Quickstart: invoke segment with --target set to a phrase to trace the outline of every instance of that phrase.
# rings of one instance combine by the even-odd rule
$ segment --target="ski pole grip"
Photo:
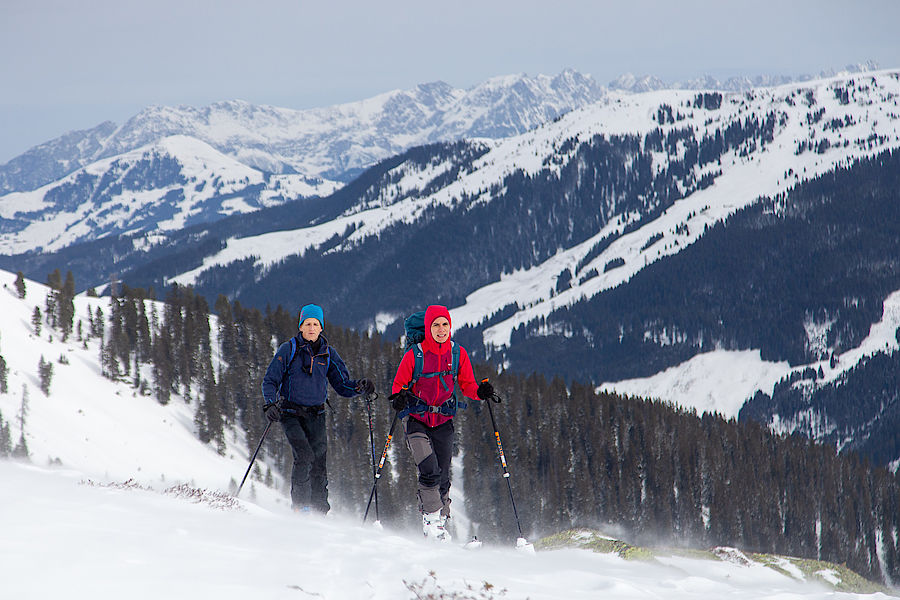
[[[495,403],[501,403],[501,398],[495,391],[489,399]],[[489,378],[483,378],[480,383],[484,383],[489,381]]]

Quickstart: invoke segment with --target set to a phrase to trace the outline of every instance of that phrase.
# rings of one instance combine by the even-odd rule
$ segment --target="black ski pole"
[[[378,398],[378,394],[374,392],[371,394],[366,394],[366,401],[368,416],[368,422],[370,434],[370,440],[373,475],[373,483],[377,481],[377,477],[376,475],[377,469],[375,453],[373,420],[372,413],[372,402]],[[377,522],[379,519],[379,511],[377,491],[376,489],[374,497],[376,520]]]
[[[254,452],[252,456],[246,472],[236,493],[235,494],[235,498],[239,495],[246,480],[249,474],[253,464],[261,447],[266,436],[271,426],[273,421],[269,421]]]
[[[503,469],[503,476],[506,480],[512,507],[520,539],[525,540],[522,531],[510,483],[510,474],[508,470],[499,432],[496,423],[492,408],[492,402],[500,403],[500,397],[495,393],[490,400],[486,402],[494,431],[495,440],[498,448],[500,461]]]
[[[394,430],[398,419],[399,412],[395,414],[390,428],[382,455],[374,474],[374,481],[367,505],[363,520],[363,523],[365,523],[374,496],[376,491],[376,487],[381,475],[382,470],[385,462],[387,453],[392,439]]]

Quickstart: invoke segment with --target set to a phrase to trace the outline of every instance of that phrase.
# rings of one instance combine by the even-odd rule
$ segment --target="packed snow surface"
[[[245,501],[222,507],[185,495],[164,494],[159,490],[110,486],[76,471],[0,461],[0,573],[4,598],[50,598],[85,599],[126,598],[138,600],[213,598],[223,600],[302,598],[389,600],[416,598],[410,588],[424,582],[426,590],[444,591],[445,597],[550,600],[613,598],[620,600],[666,598],[670,600],[720,598],[770,600],[889,598],[883,594],[866,595],[834,592],[821,584],[797,580],[757,564],[667,557],[656,563],[624,560],[616,555],[571,549],[525,554],[511,547],[485,545],[479,551],[423,540],[417,532],[382,530],[347,517],[302,515]]]

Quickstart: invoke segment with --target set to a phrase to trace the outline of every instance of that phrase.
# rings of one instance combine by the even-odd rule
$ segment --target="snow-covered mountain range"
[[[494,78],[465,91],[441,82],[420,85],[413,90],[394,90],[366,100],[320,109],[294,110],[228,100],[202,108],[151,106],[118,127],[110,122],[47,142],[0,166],[0,234],[0,254],[15,254],[34,250],[53,251],[72,244],[129,231],[165,231],[304,197],[327,195],[372,164],[417,145],[475,137],[498,138],[525,132],[570,110],[593,102],[604,96],[606,90],[589,77],[567,70],[554,77],[517,75]]]
[[[315,281],[318,299],[338,308],[340,323],[399,335],[401,318],[429,301],[450,305],[463,342],[476,354],[518,370],[555,373],[694,406],[699,393],[709,408],[734,416],[756,392],[772,396],[779,381],[802,375],[810,389],[840,382],[869,357],[896,349],[889,334],[898,328],[891,294],[899,291],[889,217],[876,224],[858,221],[875,209],[892,215],[891,183],[858,198],[828,189],[811,201],[807,191],[842,173],[845,189],[868,189],[894,172],[890,156],[900,145],[900,71],[883,69],[738,92],[670,89],[636,94],[612,91],[543,125],[509,137],[419,146],[381,161],[350,184],[319,201],[296,201],[182,232],[186,219],[169,218],[173,231],[148,237],[143,232],[111,236],[88,248],[14,259],[3,264],[39,275],[55,268],[72,268],[82,285],[101,285],[114,270],[131,284],[161,288],[177,281],[210,296],[224,293],[249,305],[293,305],[310,293],[305,281]],[[861,285],[856,267],[827,264],[825,277],[777,256],[758,266],[750,261],[768,253],[793,252],[816,261],[848,255],[872,280]],[[822,416],[774,415],[768,407],[758,415],[785,430],[828,421]],[[857,214],[815,216],[819,206],[861,206]],[[845,445],[849,437],[864,438],[856,424],[850,432],[832,424],[818,430],[832,432]],[[730,366],[740,357],[739,375],[722,375],[720,352]],[[223,195],[238,205],[232,179],[222,177]],[[882,418],[898,405],[893,399],[869,418]],[[500,99],[518,86],[495,83]],[[900,449],[891,449],[887,462],[900,460]],[[168,181],[167,194],[185,189]],[[847,247],[822,248],[849,239]],[[885,204],[867,205],[870,195]],[[708,276],[691,265],[713,269]],[[876,161],[863,169],[855,161]]]
[[[440,82],[419,85],[414,90],[395,90],[365,100],[325,108],[295,110],[228,100],[203,107],[149,107],[120,126],[108,121],[88,130],[72,132],[38,146],[0,166],[0,254],[55,251],[72,244],[130,231],[169,231],[188,224],[209,222],[232,214],[245,213],[293,199],[327,195],[375,163],[414,146],[463,139],[484,138],[497,139],[524,133],[569,111],[605,99],[608,89],[585,75],[569,69],[553,77],[517,75],[497,77],[465,90]],[[609,89],[638,93],[664,89],[711,89],[736,92],[805,78],[775,77],[733,78],[723,82],[710,77],[668,84],[656,78],[624,75],[609,83]],[[872,70],[873,64],[847,66],[848,73]]]

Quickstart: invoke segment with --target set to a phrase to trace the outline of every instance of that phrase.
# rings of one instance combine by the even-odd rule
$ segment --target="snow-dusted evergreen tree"
[[[8,382],[8,366],[4,357],[0,353],[0,394],[5,394],[8,390],[7,386]]]
[[[39,359],[38,371],[41,391],[47,396],[49,396],[50,387],[52,382],[53,370],[53,365],[51,361],[45,361],[43,355]]]
[[[75,310],[74,306],[75,286],[74,278],[71,271],[68,271],[65,280],[62,284],[58,294],[57,303],[57,323],[62,335],[62,340],[66,341],[71,333],[73,328]]]
[[[2,412],[0,412],[0,457],[6,457],[10,456],[12,449],[11,436],[9,424],[5,422],[2,416]]]
[[[214,443],[218,453],[224,455],[226,449],[224,431],[224,422],[218,385],[217,387],[211,364],[207,359],[204,371],[204,377],[201,383],[202,388],[194,419],[200,440],[206,443]]]
[[[101,340],[105,339],[105,328],[104,315],[101,307],[97,306],[94,317],[91,323],[91,330],[90,335]]]
[[[4,357],[0,354],[0,394],[6,394],[8,391],[8,376],[9,368]]]
[[[31,321],[35,336],[40,336],[41,332],[42,324],[42,315],[40,310],[38,306],[35,306],[32,315],[32,319]]]
[[[20,430],[20,436],[19,441],[12,451],[13,456],[19,458],[29,458],[29,452],[25,435],[26,422],[29,410],[29,395],[27,386],[23,383],[22,390],[22,398],[18,415],[19,426]]]
[[[46,323],[52,328],[57,328],[59,321],[59,315],[58,310],[59,300],[63,284],[61,275],[59,269],[56,269],[48,275],[47,284],[50,288],[46,296],[44,316]]]
[[[20,299],[25,299],[26,295],[26,286],[23,273],[19,270],[16,275],[15,287],[17,294]]]

